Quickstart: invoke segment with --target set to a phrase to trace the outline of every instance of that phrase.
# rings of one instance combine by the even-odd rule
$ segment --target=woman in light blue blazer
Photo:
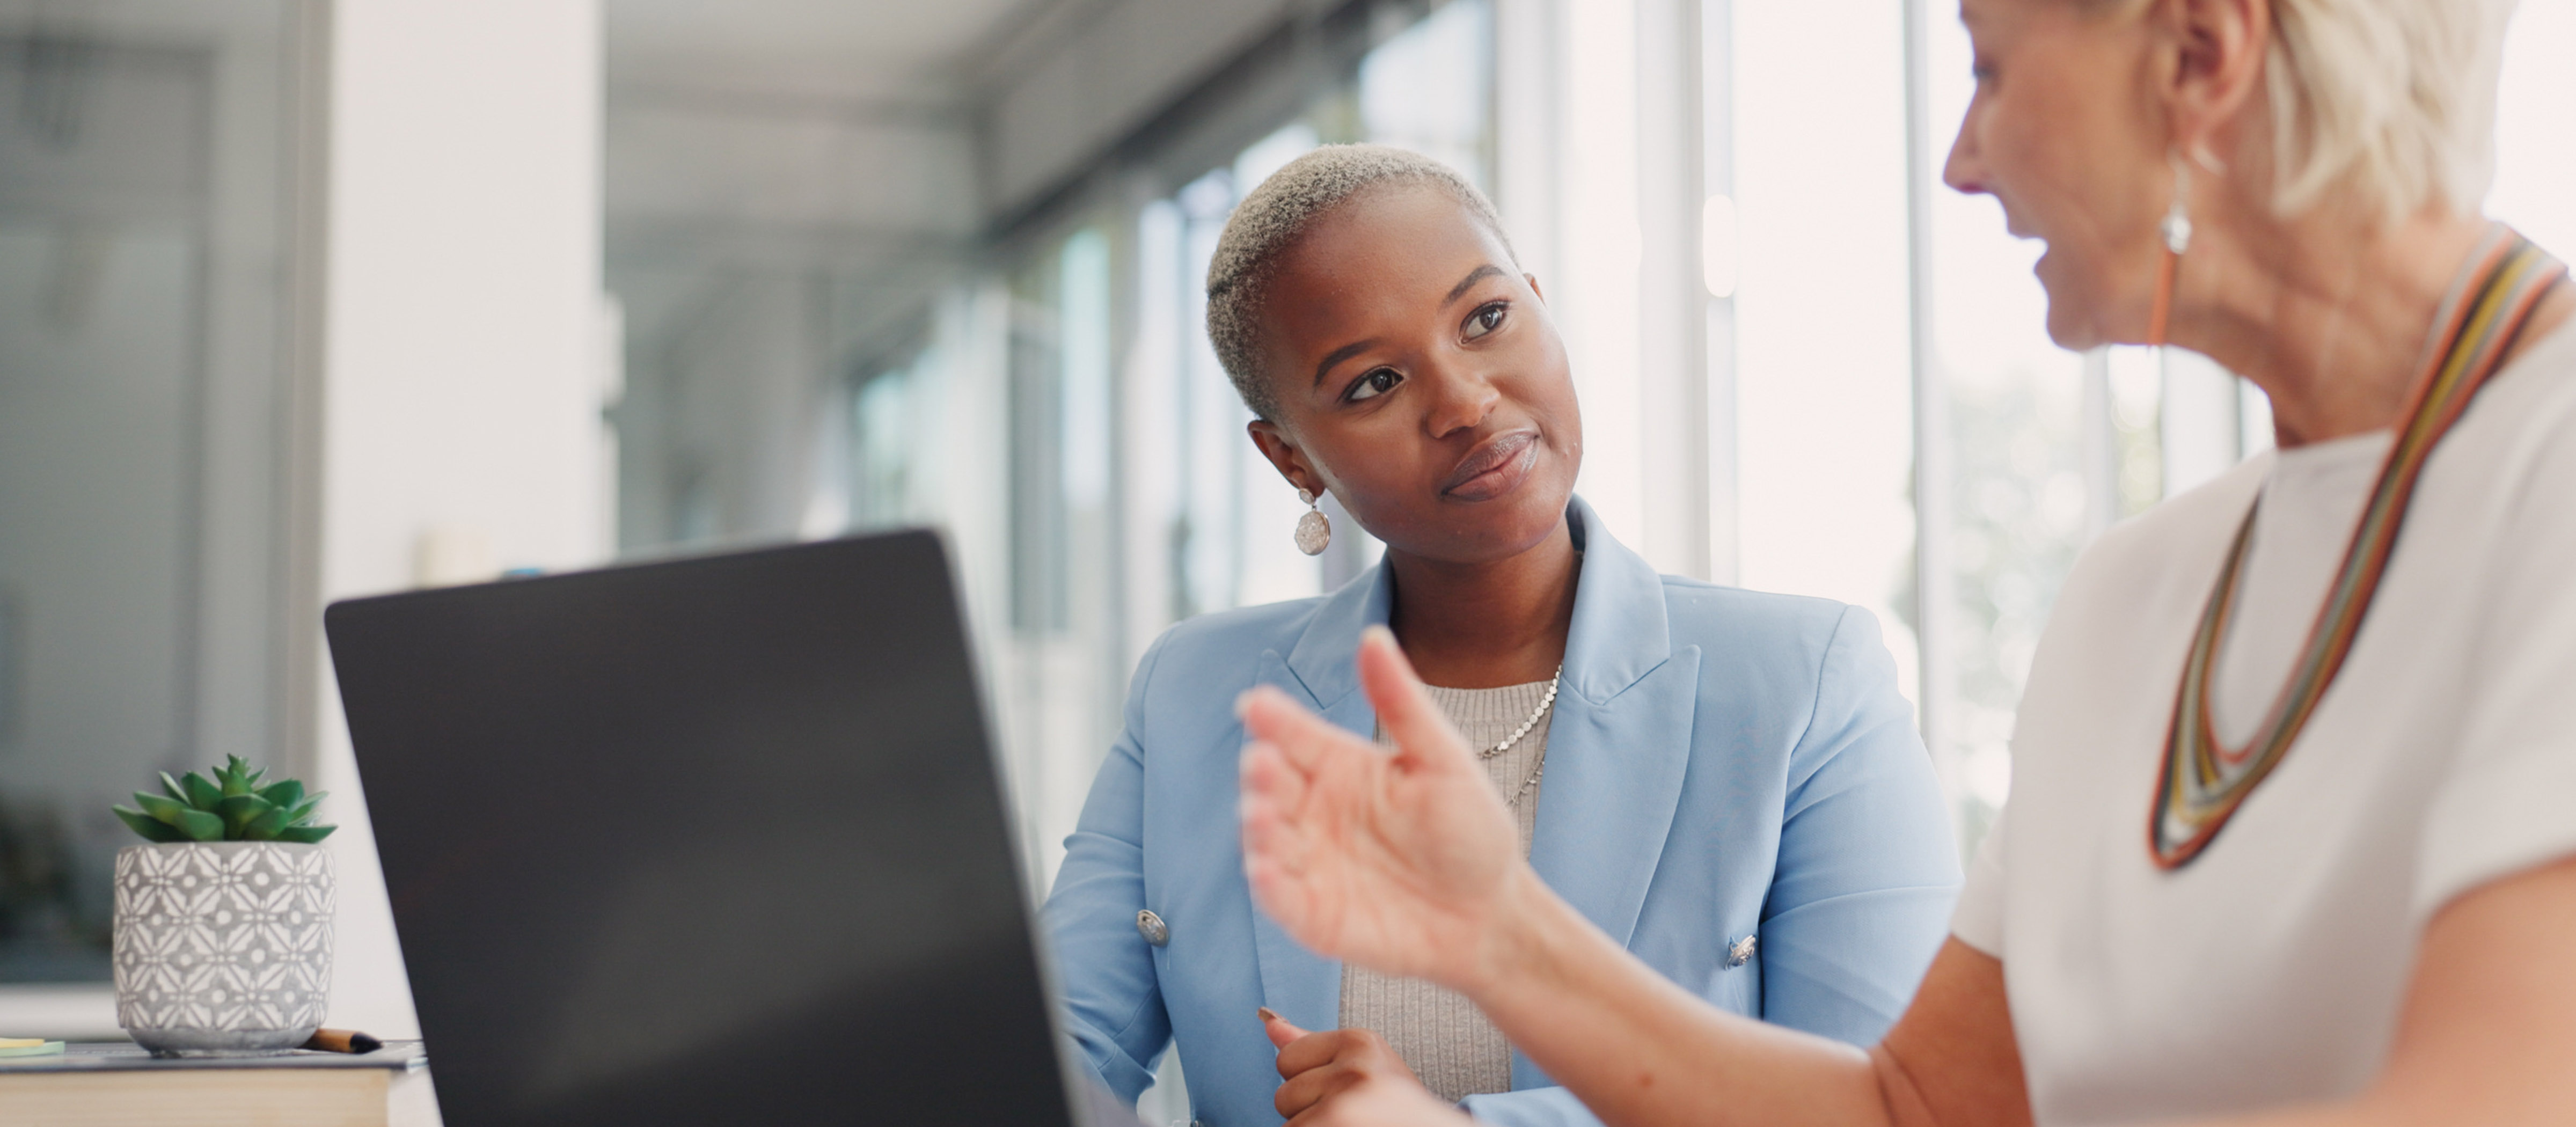
[[[1827,600],[1760,594],[1657,574],[1571,493],[1583,439],[1564,348],[1484,197],[1444,165],[1393,149],[1337,145],[1292,162],[1249,196],[1229,224],[1210,269],[1210,337],[1255,416],[1252,438],[1295,488],[1334,495],[1388,550],[1384,562],[1329,596],[1196,617],[1159,638],[1134,673],[1122,735],[1099,772],[1044,912],[1070,1030],[1103,1084],[1133,1100],[1168,1047],[1182,1054],[1195,1121],[1217,1127],[1275,1124],[1357,1074],[1409,1066],[1370,1032],[1343,1029],[1345,969],[1301,948],[1252,906],[1242,870],[1236,793],[1243,734],[1234,700],[1253,685],[1274,685],[1355,733],[1376,727],[1353,661],[1364,628],[1390,625],[1427,682],[1465,691],[1553,683],[1533,719],[1543,756],[1520,791],[1539,803],[1524,848],[1550,886],[1671,980],[1729,1010],[1856,1044],[1872,1044],[1905,1006],[1945,931],[1959,869],[1937,785],[1871,615]],[[1594,1124],[1589,1112],[1515,1052],[1497,1082],[1460,1100],[1478,1118],[1505,1124]],[[1302,547],[1326,529],[1313,513],[1297,531]]]

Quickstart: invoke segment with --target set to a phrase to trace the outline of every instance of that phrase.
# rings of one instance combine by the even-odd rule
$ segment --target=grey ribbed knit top
[[[1465,997],[1421,980],[1393,978],[1346,964],[1340,994],[1340,1025],[1345,1028],[1368,1028],[1383,1036],[1429,1090],[1451,1103],[1473,1094],[1509,1091],[1512,1049],[1495,1025]],[[1526,721],[1545,698],[1548,681],[1492,689],[1470,690],[1430,687],[1430,695],[1472,748],[1486,752]],[[1529,853],[1539,798],[1539,784],[1533,781],[1544,761],[1546,743],[1554,709],[1507,751],[1481,762],[1516,817],[1520,854]]]

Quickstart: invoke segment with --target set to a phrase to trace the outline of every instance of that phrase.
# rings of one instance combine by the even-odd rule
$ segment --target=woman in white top
[[[2111,532],[2086,554],[2062,593],[2020,712],[2012,806],[1975,861],[1947,943],[1898,1026],[1865,1053],[1716,1012],[1638,965],[1512,859],[1511,826],[1468,753],[1429,708],[1389,638],[1363,642],[1362,670],[1401,751],[1384,757],[1265,693],[1243,703],[1257,741],[1244,758],[1246,864],[1257,900],[1292,933],[1321,952],[1461,989],[1535,1062],[1612,1124],[1950,1124],[2175,1121],[2283,1124],[2576,1123],[2576,391],[2576,291],[2546,255],[2476,215],[2490,161],[2495,71],[2510,0],[1965,0],[1980,82],[1946,170],[1954,188],[1997,196],[2015,233],[2042,239],[2051,334],[2066,347],[2170,341],[2211,355],[2270,394],[2282,449]],[[1456,1121],[1367,1056],[1281,1062],[1307,1125]]]

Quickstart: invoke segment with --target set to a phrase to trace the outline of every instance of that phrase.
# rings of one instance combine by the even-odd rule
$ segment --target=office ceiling
[[[688,0],[606,0],[605,9],[607,59],[612,78],[658,83],[679,73],[703,77],[713,70],[729,74],[729,83],[837,88],[856,95],[920,95],[926,82],[945,87],[944,95],[963,96],[956,82],[968,64],[1015,25],[1044,9],[1049,0]]]
[[[797,277],[830,295],[828,352],[908,316],[962,259],[980,220],[971,131],[977,67],[1015,29],[1063,0],[605,0],[604,193],[608,281],[624,303],[630,340],[669,344],[695,332],[721,336],[766,291],[755,278]]]

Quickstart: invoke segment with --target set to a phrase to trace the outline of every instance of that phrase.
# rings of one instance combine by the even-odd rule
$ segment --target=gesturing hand
[[[1293,1127],[1321,1127],[1328,1124],[1364,1124],[1375,1127],[1397,1124],[1456,1124],[1465,1119],[1425,1091],[1404,1061],[1376,1033],[1363,1029],[1340,1029],[1311,1034],[1265,1008],[1260,1011],[1267,1034],[1278,1049],[1277,1067],[1283,1079],[1274,1105]]]
[[[1430,699],[1388,631],[1374,627],[1363,636],[1357,663],[1380,723],[1399,745],[1392,754],[1321,719],[1266,685],[1245,695],[1239,706],[1253,740],[1243,757],[1243,835],[1247,876],[1255,901],[1298,941],[1316,951],[1392,975],[1427,979],[1470,994],[1491,969],[1498,930],[1525,869],[1508,812],[1468,748]]]

